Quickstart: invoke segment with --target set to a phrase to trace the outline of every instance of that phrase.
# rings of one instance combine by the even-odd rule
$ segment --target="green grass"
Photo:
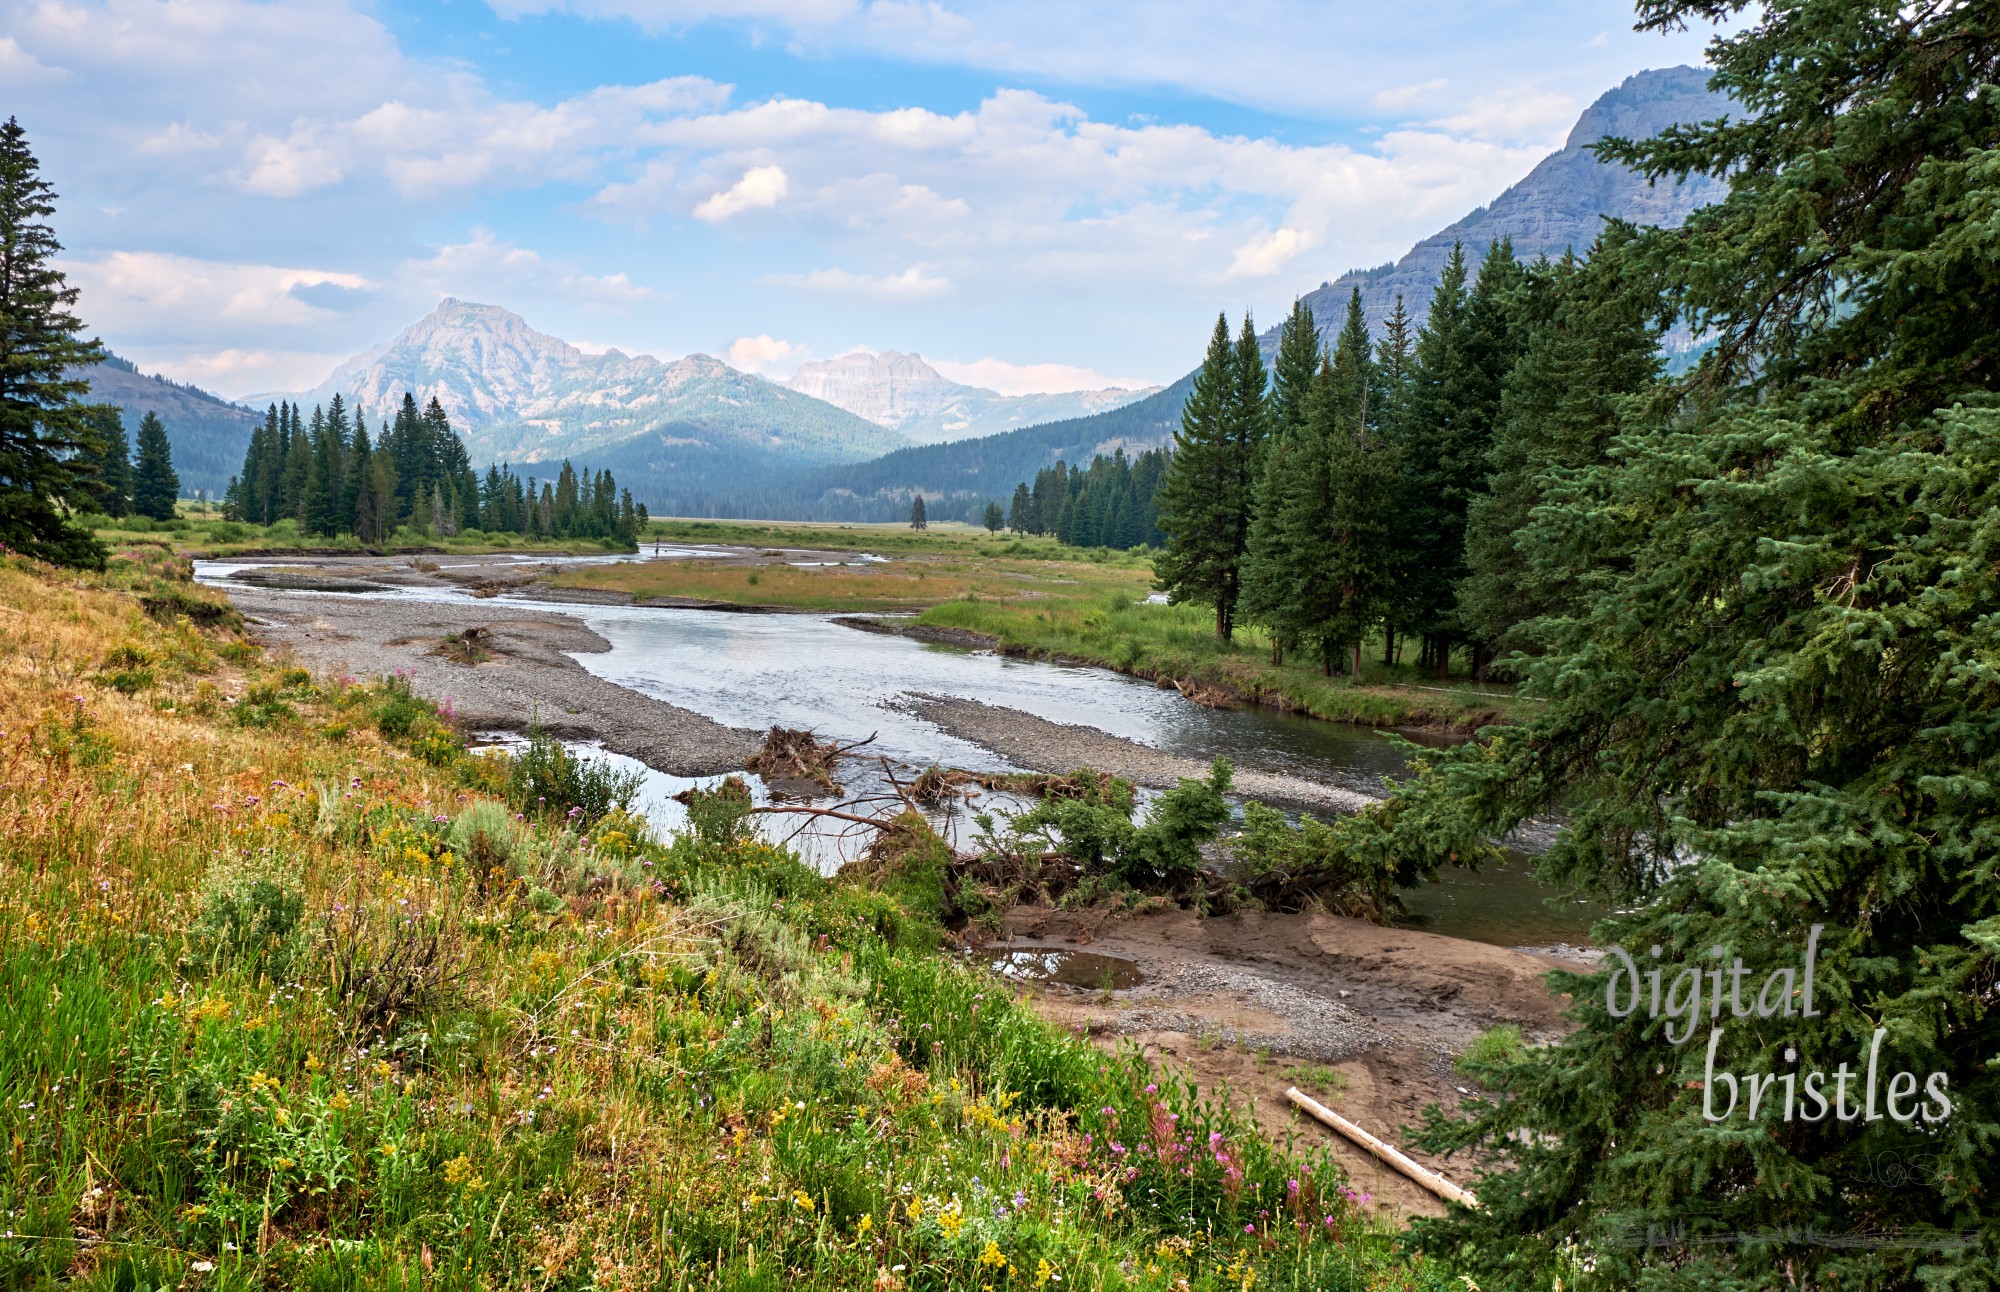
[[[1256,627],[1239,630],[1233,643],[1222,643],[1213,632],[1213,613],[1203,606],[1152,604],[1128,595],[1109,593],[1089,603],[1041,604],[1026,600],[962,599],[935,605],[918,619],[922,625],[973,630],[993,636],[1010,649],[1041,657],[1059,656],[1098,664],[1143,677],[1208,689],[1211,697],[1256,702],[1325,719],[1381,726],[1407,725],[1463,732],[1513,717],[1526,702],[1514,699],[1508,686],[1480,686],[1464,681],[1437,683],[1409,665],[1382,666],[1379,643],[1368,644],[1362,682],[1322,675],[1317,661],[1271,664],[1269,639]]]
[[[101,540],[113,548],[164,544],[182,555],[209,558],[276,552],[312,551],[339,554],[438,552],[470,554],[493,552],[592,552],[632,550],[617,544],[594,540],[532,541],[515,534],[490,534],[474,530],[447,538],[403,527],[383,543],[365,547],[353,533],[330,537],[301,534],[295,522],[285,519],[269,527],[225,520],[213,506],[205,512],[192,503],[181,503],[178,515],[171,521],[154,521],[138,516],[112,518],[99,514],[83,518]]]
[[[1501,1024],[1487,1030],[1474,1039],[1456,1059],[1455,1064],[1460,1071],[1469,1073],[1480,1068],[1497,1068],[1517,1061],[1526,1053],[1526,1042],[1522,1030],[1514,1024]]]
[[[820,523],[746,520],[655,519],[651,521],[640,542],[662,541],[913,554],[923,553],[955,555],[986,554],[1041,560],[1066,560],[1131,568],[1150,567],[1148,552],[1068,546],[1051,537],[998,532],[958,522],[933,522],[929,529],[920,532],[898,523]]]
[[[1269,1143],[1223,1100],[1209,1103],[1129,1050],[1112,1055],[1044,1022],[1002,983],[938,951],[937,886],[920,854],[874,882],[826,879],[742,829],[741,804],[714,795],[689,806],[697,830],[666,839],[615,806],[590,823],[532,804],[504,758],[467,755],[445,716],[391,683],[320,679],[265,663],[224,616],[183,612],[204,597],[151,557],[84,578],[7,557],[0,567],[0,651],[34,666],[0,671],[0,974],[0,1285],[104,1288],[731,1288],[1444,1289],[1464,1286],[1435,1262],[1397,1254],[1393,1235],[1353,1209],[1332,1161]],[[151,681],[129,689],[96,680],[143,660]]]

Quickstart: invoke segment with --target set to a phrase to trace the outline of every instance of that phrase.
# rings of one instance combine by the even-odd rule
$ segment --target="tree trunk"
[[[1363,644],[1358,638],[1354,643],[1352,649],[1352,679],[1358,685],[1362,680],[1362,660]]]
[[[1391,626],[1385,625],[1384,630],[1383,662],[1384,667],[1392,667],[1398,662],[1397,658],[1398,654],[1395,629]]]
[[[1449,679],[1450,647],[1448,639],[1440,638],[1435,642],[1434,653],[1436,669],[1435,675],[1436,680],[1444,681]]]

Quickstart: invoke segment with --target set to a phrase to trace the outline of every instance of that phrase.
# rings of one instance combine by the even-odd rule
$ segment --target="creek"
[[[918,768],[934,764],[986,771],[1014,770],[1001,756],[930,725],[910,701],[912,695],[950,696],[1029,713],[1053,722],[1090,727],[1172,754],[1204,760],[1222,755],[1236,764],[1376,794],[1405,766],[1405,753],[1382,731],[1256,709],[1211,709],[1191,703],[1175,691],[1100,668],[1024,660],[846,627],[821,614],[757,614],[544,601],[511,595],[496,599],[507,606],[571,615],[610,642],[610,650],[574,656],[588,671],[604,679],[730,725],[760,730],[776,725],[805,728],[843,743],[875,737],[862,753]],[[1523,858],[1512,854],[1506,864],[1475,874],[1452,868],[1404,897],[1420,928],[1507,946],[1586,942],[1597,908],[1567,900],[1552,905]],[[585,748],[643,773],[641,804],[657,828],[671,830],[685,817],[672,795],[697,782],[658,773],[631,759]],[[290,594],[464,602],[471,594],[452,587],[386,587],[377,592]],[[843,763],[840,776],[849,795],[884,787],[874,763]],[[234,571],[277,562],[196,562],[197,580],[227,589]],[[801,840],[824,868],[837,862],[840,842]],[[998,795],[976,801],[990,809]]]

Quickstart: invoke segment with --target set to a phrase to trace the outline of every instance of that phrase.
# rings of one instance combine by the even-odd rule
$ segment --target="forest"
[[[303,533],[326,537],[352,533],[364,543],[382,542],[403,526],[445,537],[475,531],[541,538],[611,540],[630,547],[647,522],[647,509],[618,487],[610,471],[579,472],[565,459],[553,483],[520,477],[507,465],[489,466],[482,477],[472,466],[466,449],[435,397],[421,410],[407,392],[393,419],[384,421],[372,442],[361,410],[351,412],[339,393],[307,415],[291,403],[272,405],[251,438],[241,472],[231,480],[222,502],[228,518],[266,525],[292,518]]]

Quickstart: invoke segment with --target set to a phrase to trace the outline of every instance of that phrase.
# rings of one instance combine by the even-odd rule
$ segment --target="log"
[[[1324,1124],[1439,1197],[1473,1209],[1480,1205],[1474,1195],[1415,1162],[1392,1146],[1328,1109],[1293,1086],[1285,1092],[1290,1101]]]

